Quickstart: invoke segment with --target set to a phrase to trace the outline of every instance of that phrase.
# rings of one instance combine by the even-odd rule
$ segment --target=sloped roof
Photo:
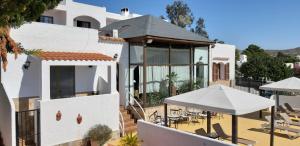
[[[263,90],[278,91],[296,92],[300,92],[300,79],[296,77],[293,77],[289,78],[276,82],[264,85],[259,87],[259,88]]]
[[[100,53],[90,53],[72,52],[42,52],[38,54],[37,57],[41,58],[43,60],[60,60],[58,61],[65,60],[63,61],[68,60],[79,61],[77,60],[84,61],[111,61],[114,59],[111,57],[107,56]]]
[[[213,85],[208,87],[185,93],[164,99],[164,103],[177,105],[189,107],[198,108],[204,110],[215,112],[225,113],[233,115],[242,115],[250,113],[276,105],[274,101],[257,95],[241,91],[236,89],[221,85]]]
[[[112,29],[117,29],[119,33],[119,37],[126,39],[142,37],[147,36],[152,36],[156,37],[167,38],[192,41],[203,42],[211,43],[213,41],[211,41],[206,38],[191,32],[187,31],[187,30],[167,22],[159,18],[150,15],[147,15],[139,17],[115,22],[104,27],[100,29],[102,33],[103,32],[106,32],[114,30]]]

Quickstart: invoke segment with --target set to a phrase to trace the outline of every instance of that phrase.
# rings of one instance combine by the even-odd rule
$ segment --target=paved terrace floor
[[[258,111],[257,113],[250,114],[242,116],[239,116],[238,121],[238,137],[241,138],[247,138],[247,139],[256,141],[256,146],[269,146],[270,136],[270,135],[265,132],[261,129],[261,124],[266,123],[265,119],[261,119],[257,118],[259,117]],[[277,130],[275,132],[275,146],[300,146],[300,138],[295,139],[291,140],[287,136],[285,131],[281,131]],[[186,123],[178,124],[178,129],[181,130],[189,132],[194,133],[196,129],[203,128],[206,130],[206,120],[203,121],[203,124],[201,119],[200,119],[196,122],[188,124]],[[220,123],[225,132],[229,135],[231,135],[231,116],[229,115],[224,115],[223,118],[217,118],[219,117],[212,118],[212,124],[216,123]],[[290,126],[297,129],[300,129],[300,127],[294,126]],[[268,113],[264,111],[263,116],[268,115]],[[174,124],[172,124],[172,128],[174,128]],[[212,127],[212,132],[214,132],[213,128]],[[293,134],[295,133],[290,133]]]

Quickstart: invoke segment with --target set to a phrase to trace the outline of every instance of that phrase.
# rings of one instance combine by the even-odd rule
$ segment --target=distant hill
[[[297,47],[297,48],[282,50],[266,50],[264,51],[273,56],[276,56],[278,52],[281,52],[285,54],[294,55],[300,55],[300,47]]]

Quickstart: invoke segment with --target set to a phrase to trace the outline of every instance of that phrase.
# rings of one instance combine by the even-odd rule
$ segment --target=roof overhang
[[[99,53],[92,53],[74,52],[42,52],[36,55],[36,56],[42,60],[49,61],[113,61],[113,58],[103,54]]]
[[[215,42],[211,41],[201,41],[191,40],[187,40],[175,38],[171,38],[156,36],[140,36],[142,37],[129,38],[125,39],[129,42],[139,43],[144,42],[145,42],[150,39],[151,39],[156,42],[166,43],[179,44],[189,45],[200,46],[207,46],[215,44]]]

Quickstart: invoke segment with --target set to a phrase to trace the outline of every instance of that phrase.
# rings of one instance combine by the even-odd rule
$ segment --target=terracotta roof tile
[[[43,60],[71,60],[78,61],[76,60],[85,61],[111,61],[114,59],[111,57],[107,56],[100,53],[90,53],[72,52],[42,52],[37,55],[37,56]]]

